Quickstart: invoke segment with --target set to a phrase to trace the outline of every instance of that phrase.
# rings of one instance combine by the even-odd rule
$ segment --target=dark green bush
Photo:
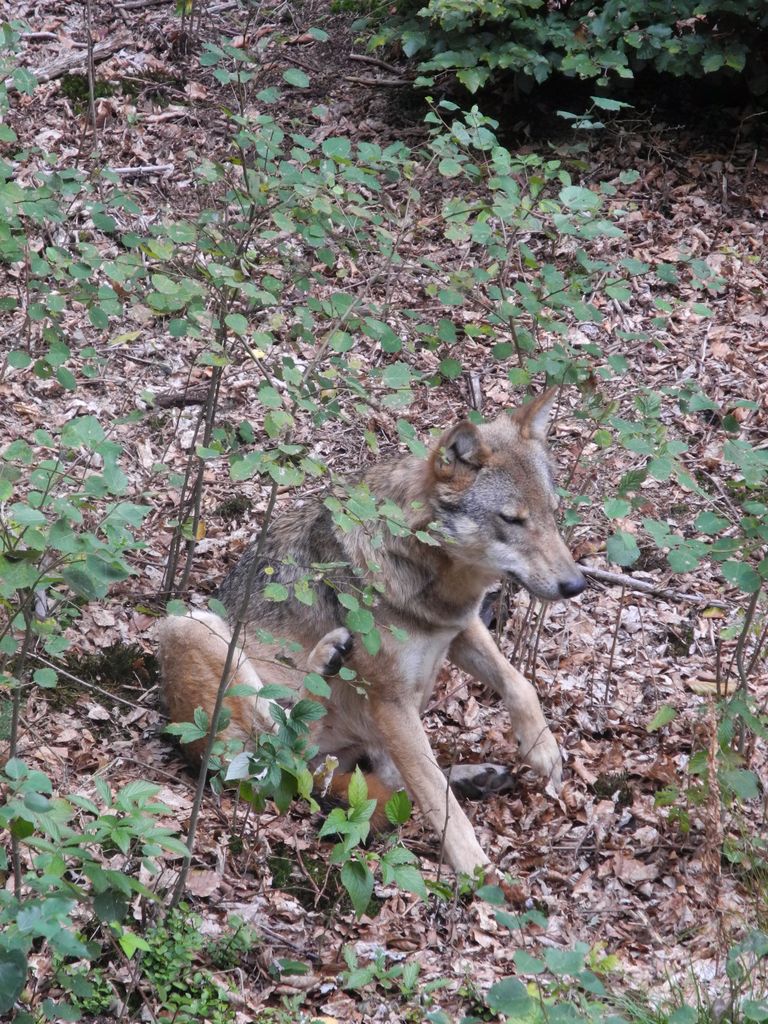
[[[723,70],[744,76],[755,95],[768,91],[768,67],[763,57],[768,30],[768,5],[762,0],[546,0],[430,0],[426,5],[410,0],[400,0],[398,17],[389,23],[373,42],[398,41],[408,56],[418,56],[425,81],[450,72],[471,92],[508,73],[540,84],[556,73],[607,85],[613,76],[629,78],[647,66],[674,76],[697,78]]]

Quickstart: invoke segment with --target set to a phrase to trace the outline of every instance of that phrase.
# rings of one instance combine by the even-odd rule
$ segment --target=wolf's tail
[[[169,616],[158,625],[156,633],[159,644],[162,695],[171,723],[193,722],[195,709],[200,708],[211,718],[219,687],[223,678],[231,635],[229,628],[221,618],[209,612],[194,612],[187,616]],[[218,733],[219,738],[241,740],[247,744],[251,737],[275,727],[269,712],[269,701],[256,696],[263,684],[243,649],[237,648],[226,687],[245,685],[253,691],[252,695],[235,695],[225,698],[224,705],[230,712],[230,720],[226,728]],[[185,753],[193,763],[200,763],[207,743],[204,737],[183,745]]]

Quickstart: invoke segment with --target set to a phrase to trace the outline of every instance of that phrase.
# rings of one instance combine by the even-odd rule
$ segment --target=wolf
[[[445,659],[497,691],[506,706],[522,759],[557,791],[561,783],[561,756],[533,687],[502,655],[479,615],[484,593],[504,575],[512,578],[545,602],[572,598],[584,591],[585,579],[560,534],[555,520],[558,501],[546,439],[554,388],[524,405],[482,425],[463,420],[447,429],[425,460],[413,455],[374,465],[361,479],[367,495],[400,508],[404,521],[392,530],[348,514],[343,522],[323,496],[312,497],[277,519],[231,570],[216,595],[228,611],[229,623],[207,611],[164,619],[159,629],[162,686],[171,721],[190,722],[197,706],[211,713],[222,677],[233,623],[240,622],[238,655],[230,683],[249,685],[254,695],[226,698],[231,717],[224,736],[244,740],[273,727],[268,701],[257,694],[263,683],[278,683],[300,692],[307,670],[328,676],[331,696],[325,699],[326,714],[310,726],[319,764],[328,754],[338,758],[341,785],[358,765],[368,772],[369,793],[380,795],[405,786],[442,842],[444,857],[457,872],[471,872],[490,863],[453,791],[473,795],[507,788],[510,772],[496,765],[455,765],[445,773],[438,765],[420,719]],[[373,612],[382,645],[375,655],[349,633],[343,596],[373,582],[380,591]],[[265,642],[265,631],[300,646],[303,655],[276,654],[273,644]],[[281,583],[289,598],[273,601],[263,592],[268,583]],[[298,600],[291,588],[305,585],[310,573],[313,601]],[[344,663],[366,686],[333,676]],[[206,742],[200,739],[188,752],[199,759]]]

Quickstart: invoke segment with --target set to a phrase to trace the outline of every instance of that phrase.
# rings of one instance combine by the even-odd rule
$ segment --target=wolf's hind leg
[[[516,778],[507,767],[489,763],[479,764],[458,764],[442,770],[454,792],[458,795],[473,800],[480,800],[490,796],[508,793],[516,787]]]
[[[309,654],[307,662],[307,670],[323,676],[332,676],[337,674],[352,650],[352,634],[344,627],[340,627],[326,633]]]

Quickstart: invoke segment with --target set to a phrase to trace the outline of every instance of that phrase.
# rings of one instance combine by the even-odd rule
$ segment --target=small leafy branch
[[[328,815],[319,833],[321,838],[336,835],[342,837],[331,850],[330,863],[340,866],[340,879],[347,891],[357,916],[362,916],[368,909],[373,895],[375,871],[379,871],[383,885],[395,885],[422,898],[427,899],[427,887],[414,855],[400,844],[391,844],[382,854],[360,848],[371,832],[371,820],[378,804],[375,799],[369,799],[366,780],[358,767],[351,777],[348,789],[348,807],[335,807]],[[391,826],[403,825],[410,817],[412,807],[407,795],[403,790],[393,793],[383,810]]]

